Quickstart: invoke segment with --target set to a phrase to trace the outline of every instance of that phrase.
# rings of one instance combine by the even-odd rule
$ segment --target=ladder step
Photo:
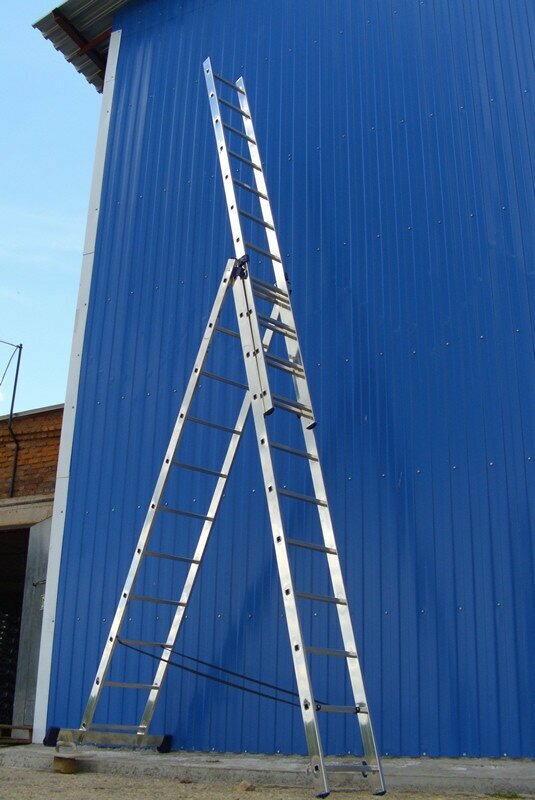
[[[281,258],[274,254],[248,242],[244,243],[246,249],[250,249],[272,260],[282,263]]]
[[[260,289],[274,293],[280,295],[282,299],[288,302],[289,298],[288,292],[280,288],[275,284],[269,283],[255,277],[251,277],[251,284],[253,287],[253,289]]]
[[[122,639],[117,640],[122,644],[126,645],[135,646],[140,646],[156,648],[168,649],[172,649],[172,646],[165,643],[166,642],[146,641],[140,640]]]
[[[297,402],[278,396],[272,395],[273,405],[282,410],[288,411],[307,418],[314,419],[310,408]]]
[[[326,763],[325,768],[327,772],[346,773],[361,773],[363,774],[379,772],[379,768],[376,766],[371,766],[367,764],[346,764],[342,763],[331,763],[333,764]]]
[[[132,601],[148,602],[156,604],[160,604],[185,607],[187,603],[176,600],[155,597],[139,595],[131,595],[129,599]]]
[[[95,723],[87,726],[86,730],[93,732],[115,730],[138,730],[142,726],[138,725],[115,724],[107,723]]]
[[[338,605],[347,605],[347,600],[330,596],[320,595],[315,594],[311,593],[301,592],[295,592],[295,596],[302,599],[321,602]]]
[[[151,557],[164,559],[174,561],[193,564],[199,564],[200,561],[192,558],[164,553],[153,551],[145,551],[144,555],[147,557]]]
[[[223,123],[223,127],[230,132],[244,139],[253,144],[256,144],[256,141],[252,137],[248,136],[245,132],[238,129],[226,123]]]
[[[240,336],[239,332],[218,325],[214,327],[214,330],[220,333],[236,338],[240,338]]]
[[[241,108],[218,96],[217,98],[220,103],[225,106],[234,111],[235,111],[247,119],[251,118],[249,114],[241,109]]]
[[[291,491],[283,488],[278,488],[278,494],[294,499],[301,501],[310,503],[318,506],[327,507],[328,504],[326,500],[321,500],[315,497],[310,496]]]
[[[234,184],[255,195],[263,199],[268,200],[268,196],[264,193],[251,186],[248,184],[237,179],[233,179]]]
[[[261,171],[262,169],[261,165],[258,164],[236,152],[228,149],[228,155],[251,167],[256,170]]]
[[[305,651],[310,654],[323,655],[335,657],[353,658],[357,658],[357,653],[353,651],[349,651],[333,649],[317,647],[305,647]]]
[[[278,357],[274,355],[267,353],[265,357],[266,362],[273,367],[287,373],[295,375],[299,377],[305,377],[304,368],[300,365]]]
[[[300,540],[287,539],[285,544],[292,546],[307,549],[314,551],[328,554],[337,555],[337,551],[333,548],[325,547],[325,546],[308,543]]]
[[[147,690],[159,689],[160,687],[154,684],[136,683],[132,683],[116,681],[103,681],[102,686],[112,687],[119,688],[138,689]]]
[[[321,712],[328,713],[332,713],[355,714],[359,713],[363,710],[358,706],[331,705],[327,704],[316,703],[316,711]],[[361,712],[366,714],[367,712]]]
[[[220,375],[202,370],[200,373],[200,375],[213,380],[245,390],[248,390],[248,385]]]
[[[172,465],[177,467],[196,472],[216,477],[222,477],[226,478],[227,474],[222,472],[186,463],[173,460]]]
[[[239,214],[244,217],[266,228],[271,230],[275,230],[274,226],[262,219],[242,209],[238,209]]]
[[[299,450],[280,443],[272,442],[270,444],[271,448],[313,461],[319,461],[318,457],[305,451]]]
[[[208,427],[220,430],[229,433],[234,434],[238,434],[242,432],[240,430],[199,418],[188,415],[186,418],[188,421]]]
[[[259,324],[266,328],[282,335],[288,338],[295,340],[297,339],[296,331],[289,326],[271,317],[266,317],[258,314],[257,317]]]
[[[270,303],[272,303],[279,307],[290,310],[290,304],[288,299],[270,290],[259,288],[253,288],[253,292],[255,296]]]
[[[202,520],[213,521],[213,517],[194,512],[184,510],[180,509],[176,509],[168,506],[164,506],[160,505],[158,508],[159,511],[169,513],[180,515]]]
[[[217,80],[226,85],[232,88],[241,94],[245,95],[245,90],[240,87],[236,84],[213,72],[212,73],[213,77]]]

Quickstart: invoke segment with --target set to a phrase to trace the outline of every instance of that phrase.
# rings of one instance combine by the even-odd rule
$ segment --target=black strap
[[[221,684],[258,696],[296,707],[300,707],[300,703],[290,700],[278,697],[249,687],[238,684],[192,668],[170,660],[166,662],[170,666],[176,667],[186,672],[200,676]],[[288,695],[296,698],[300,697],[297,692],[279,687],[252,677],[227,669],[176,651],[171,651],[172,654],[192,661],[227,674]],[[126,648],[160,661],[161,657],[126,643],[118,638],[117,642]]]

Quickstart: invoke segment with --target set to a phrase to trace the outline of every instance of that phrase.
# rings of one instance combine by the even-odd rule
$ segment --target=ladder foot
[[[156,748],[159,753],[163,754],[167,753],[171,751],[172,741],[172,735],[168,734],[164,734],[162,741]]]

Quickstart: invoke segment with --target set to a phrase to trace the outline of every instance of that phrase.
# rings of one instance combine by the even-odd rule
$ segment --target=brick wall
[[[14,491],[16,497],[50,494],[54,493],[63,407],[13,416],[12,427],[20,445]],[[0,424],[0,500],[9,496],[15,446],[8,429],[8,419],[1,419]]]

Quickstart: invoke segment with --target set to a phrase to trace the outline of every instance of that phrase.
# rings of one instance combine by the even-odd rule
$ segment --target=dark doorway
[[[12,721],[22,609],[29,536],[29,528],[24,529],[0,529],[0,724],[11,725]]]

